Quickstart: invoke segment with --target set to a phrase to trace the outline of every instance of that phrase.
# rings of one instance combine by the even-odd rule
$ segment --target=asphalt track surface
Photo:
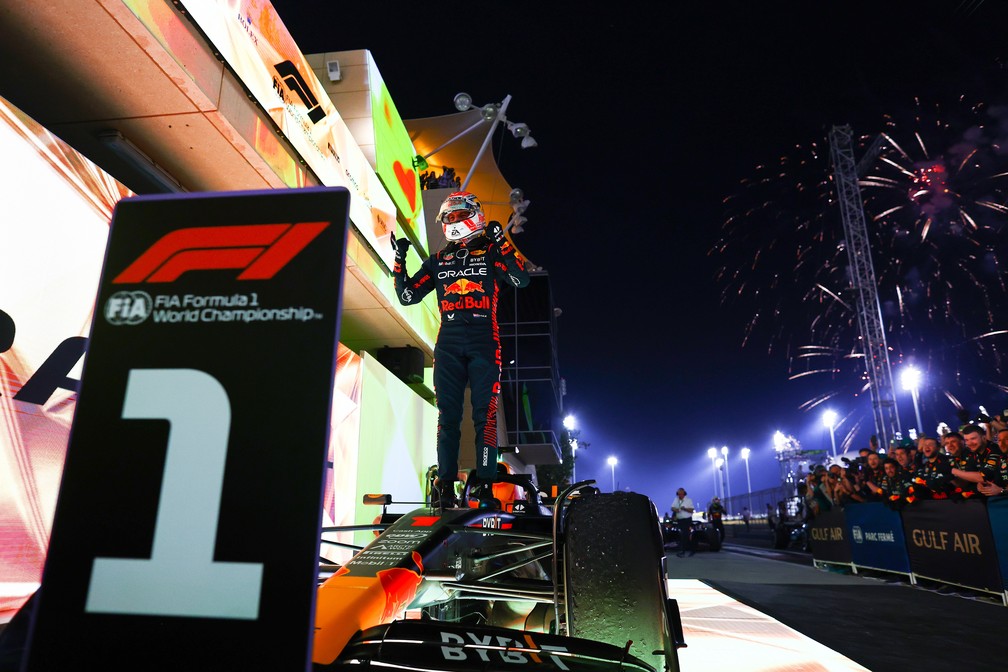
[[[697,579],[734,599],[765,614],[867,668],[877,672],[893,672],[946,669],[1003,670],[1008,662],[1008,608],[995,598],[967,591],[953,592],[948,588],[911,586],[907,580],[890,575],[854,575],[814,567],[810,554],[798,551],[776,551],[771,548],[768,528],[753,525],[749,534],[729,528],[725,546],[720,552],[698,551],[695,556],[679,558],[671,548],[667,560],[669,579]],[[712,661],[704,672],[720,669],[742,671],[748,669],[743,661]]]

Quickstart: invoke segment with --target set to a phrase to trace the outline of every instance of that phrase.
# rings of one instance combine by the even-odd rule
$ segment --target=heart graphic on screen
[[[393,164],[394,173],[408,201],[412,213],[416,211],[416,195],[417,183],[415,174],[412,168],[406,169],[401,162],[395,161]]]

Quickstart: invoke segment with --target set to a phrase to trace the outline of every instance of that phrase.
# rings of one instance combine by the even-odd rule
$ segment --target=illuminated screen
[[[388,235],[395,231],[396,213],[394,204],[284,24],[268,0],[184,0],[184,9],[210,41],[213,47],[277,125],[325,186],[345,186],[351,193],[350,218],[353,225],[376,251],[388,268],[392,267],[394,253]],[[163,31],[147,22],[152,20],[142,0],[130,0],[131,9],[156,37]],[[168,40],[161,43],[170,53],[175,45]]]
[[[338,497],[335,517],[343,524],[364,524],[374,522],[381,514],[381,508],[362,504],[364,494],[373,493],[391,494],[394,502],[411,502],[415,503],[391,507],[389,512],[404,512],[414,509],[424,496],[424,477],[428,467],[436,462],[435,454],[437,410],[366,352],[359,361],[359,403],[356,417],[351,424],[359,428],[359,449],[342,452],[334,463]],[[370,532],[359,532],[354,535],[323,535],[347,543],[366,544],[374,535]],[[350,558],[350,551],[332,546],[323,545],[323,555],[340,563]]]
[[[84,338],[88,335],[112,210],[118,199],[131,194],[127,189],[4,100],[0,99],[0,146],[5,160],[0,163],[1,214],[0,222],[0,410],[0,618],[4,618],[37,588],[48,541],[76,397],[72,388],[79,375]]]
[[[376,169],[416,240],[427,246],[426,228],[418,175],[411,162],[416,154],[408,133],[389,92],[373,59],[368,51],[368,79],[370,90],[372,115],[375,139]]]

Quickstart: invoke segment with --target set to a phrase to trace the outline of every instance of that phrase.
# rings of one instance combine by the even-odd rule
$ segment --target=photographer
[[[829,469],[828,478],[831,482],[832,490],[832,498],[834,505],[843,506],[852,501],[859,502],[865,500],[855,489],[854,484],[841,466],[834,464]]]
[[[861,455],[853,460],[849,460],[845,457],[840,460],[847,465],[844,476],[850,484],[852,489],[848,500],[863,502],[871,499],[872,494],[866,484],[870,471],[867,464],[867,459],[874,454],[877,462],[877,456],[868,449],[866,448],[860,450]]]
[[[862,473],[866,481],[869,480],[877,482],[885,475],[882,463],[882,458],[876,451],[871,451],[865,459],[865,464]]]
[[[826,467],[822,465],[818,465],[808,477],[808,492],[806,496],[810,501],[810,510],[814,516],[831,510],[833,505],[832,492],[832,488]]]

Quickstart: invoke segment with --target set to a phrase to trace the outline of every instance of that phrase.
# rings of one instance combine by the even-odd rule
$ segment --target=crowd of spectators
[[[1008,425],[1003,414],[963,425],[958,431],[946,430],[937,437],[923,436],[914,441],[908,439],[897,442],[885,453],[877,449],[874,440],[871,447],[861,449],[857,458],[814,467],[799,487],[806,517],[854,502],[884,502],[897,508],[924,499],[960,499],[992,497],[1008,494]]]
[[[457,176],[454,168],[448,167],[443,167],[440,176],[434,170],[422,172],[418,179],[422,190],[448,188],[457,189],[461,188],[461,179]]]

